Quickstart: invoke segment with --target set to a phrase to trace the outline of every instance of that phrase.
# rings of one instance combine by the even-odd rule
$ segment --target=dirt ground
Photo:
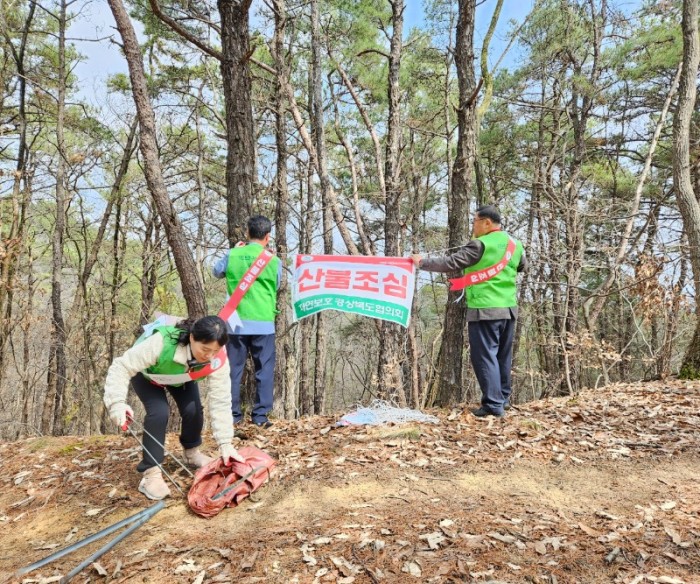
[[[157,515],[72,580],[76,582],[172,583],[257,582],[284,583],[471,582],[488,583],[700,583],[700,383],[669,381],[612,386],[567,398],[545,400],[513,408],[504,420],[476,420],[466,409],[430,411],[440,422],[391,426],[336,427],[337,417],[316,417],[294,421],[279,421],[267,431],[244,425],[235,444],[257,445],[279,461],[270,481],[239,506],[206,520],[193,515],[182,497],[174,496]],[[14,575],[17,570],[151,505],[137,490],[139,476],[134,469],[140,450],[131,436],[36,438],[0,445],[0,582],[54,583],[106,541],[96,542],[25,576]],[[168,465],[186,492],[189,480],[172,461]],[[178,437],[172,435],[167,442],[176,450]]]

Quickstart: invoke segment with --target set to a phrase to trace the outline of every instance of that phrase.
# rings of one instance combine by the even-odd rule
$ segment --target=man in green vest
[[[493,205],[478,208],[474,217],[473,232],[475,238],[452,255],[440,258],[423,258],[419,255],[411,256],[415,264],[420,269],[433,272],[448,272],[463,271],[466,289],[467,317],[471,362],[482,392],[481,407],[471,412],[478,417],[494,416],[502,417],[505,410],[510,409],[512,348],[518,310],[517,303],[516,275],[526,268],[526,260],[522,244],[501,230],[501,215]]]
[[[273,404],[273,394],[275,359],[275,323],[277,294],[281,277],[281,263],[278,257],[272,256],[261,272],[256,271],[254,281],[246,290],[236,309],[237,318],[234,324],[229,320],[229,333],[227,349],[231,375],[232,410],[235,424],[242,421],[240,386],[248,354],[252,356],[256,377],[256,396],[251,415],[252,422],[258,426],[266,428],[271,426],[268,416]],[[228,294],[232,295],[243,279],[250,279],[249,268],[261,258],[269,242],[272,225],[268,218],[258,215],[250,218],[248,222],[248,242],[238,244],[217,261],[213,269],[213,275],[218,278],[226,278]]]

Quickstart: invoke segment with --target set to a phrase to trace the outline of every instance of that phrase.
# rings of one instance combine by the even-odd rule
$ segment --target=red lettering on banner
[[[312,275],[309,269],[305,269],[300,276],[298,281],[299,283],[299,291],[302,292],[319,289],[320,287],[320,282],[323,278],[324,274],[324,270],[317,270],[315,274],[316,275]],[[313,283],[308,284],[304,284],[305,280],[309,280]]]
[[[325,284],[326,288],[347,290],[350,288],[351,276],[351,270],[334,270],[330,269],[326,271]]]
[[[353,286],[354,290],[373,292],[379,292],[379,287],[374,287],[370,284],[378,284],[379,280],[378,272],[364,271],[357,271],[355,275],[355,282]]]
[[[401,280],[397,279],[395,275],[390,273],[383,279],[384,289],[384,295],[392,296],[404,299],[407,297],[407,289],[408,279],[406,275],[401,275]]]

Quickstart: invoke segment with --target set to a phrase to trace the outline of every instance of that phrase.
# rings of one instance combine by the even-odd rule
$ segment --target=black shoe
[[[254,425],[258,427],[263,429],[267,429],[273,426],[272,422],[268,420],[263,420],[265,421],[257,422],[253,422]]]
[[[504,416],[504,413],[498,413],[487,410],[482,407],[470,411],[475,416],[481,418],[489,416],[499,417],[499,418]]]
[[[511,409],[511,405],[509,401],[505,401],[503,407],[504,411],[505,409],[506,411]]]

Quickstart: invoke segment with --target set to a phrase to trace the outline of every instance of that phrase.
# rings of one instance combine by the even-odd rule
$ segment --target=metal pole
[[[66,584],[76,575],[89,565],[100,557],[125,538],[145,523],[165,505],[162,500],[151,507],[152,511],[151,513],[140,518],[133,524],[101,548],[87,558],[64,577],[60,580],[60,584]]]
[[[132,421],[141,426],[142,431],[146,434],[158,445],[163,449],[165,455],[169,455],[173,460],[193,478],[194,476],[190,469],[187,468],[180,459],[175,456],[172,452],[166,449],[165,445],[159,442],[157,438],[153,436],[150,432],[146,430],[144,425],[132,419]]]
[[[139,443],[142,447],[144,451],[150,456],[153,461],[168,478],[182,495],[182,496],[186,498],[185,494],[180,487],[173,478],[155,458],[145,447],[142,442],[131,428],[132,427],[127,426],[127,430]]]
[[[249,472],[243,476],[237,481],[224,489],[222,491],[211,497],[212,500],[216,500],[220,498],[241,484],[251,476],[261,470],[265,470],[265,466],[260,466],[253,469]]]
[[[159,501],[153,505],[102,530],[56,552],[47,557],[21,569],[17,570],[15,574],[19,576],[23,575],[46,565],[100,538],[110,534],[122,527],[140,519],[145,516],[151,516],[164,507],[164,501]]]

